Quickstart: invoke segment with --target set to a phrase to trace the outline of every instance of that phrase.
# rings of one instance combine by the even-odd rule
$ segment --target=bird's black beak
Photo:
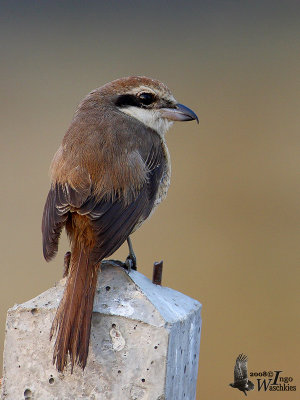
[[[196,120],[199,125],[199,120],[196,114],[189,108],[182,104],[178,103],[177,103],[174,108],[162,108],[161,107],[160,112],[163,117],[172,121],[187,121]]]

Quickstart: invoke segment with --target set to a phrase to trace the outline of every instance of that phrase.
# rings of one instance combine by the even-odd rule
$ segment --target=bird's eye
[[[154,102],[155,98],[155,96],[151,93],[147,92],[143,92],[139,94],[138,97],[140,101],[143,105],[149,105]]]

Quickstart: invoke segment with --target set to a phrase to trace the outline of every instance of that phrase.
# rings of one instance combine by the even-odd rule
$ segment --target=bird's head
[[[163,136],[174,121],[188,121],[195,120],[199,122],[196,114],[190,109],[182,104],[178,103],[166,85],[157,80],[139,76],[132,76],[130,77],[118,79],[109,83],[93,92],[101,96],[102,101],[121,112],[141,122],[145,125],[153,129],[162,136]]]

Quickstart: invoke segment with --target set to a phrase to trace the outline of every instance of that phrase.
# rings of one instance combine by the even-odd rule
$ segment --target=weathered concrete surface
[[[53,343],[49,342],[50,326],[63,291],[65,280],[61,280],[56,286],[27,302],[9,309],[7,316],[2,393],[2,400],[40,399],[55,400],[93,399],[110,400],[194,400],[195,396],[200,340],[201,318],[200,314],[201,306],[199,302],[171,289],[155,285],[140,273],[133,271],[128,275],[122,268],[106,265],[99,274],[92,321],[91,338],[88,362],[84,372],[77,366],[71,376],[70,367],[63,373],[58,373],[52,364]]]

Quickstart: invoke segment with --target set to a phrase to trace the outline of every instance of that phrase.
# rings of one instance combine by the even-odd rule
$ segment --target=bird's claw
[[[136,258],[134,254],[130,254],[126,259],[125,264],[124,262],[125,267],[128,271],[129,274],[132,270],[137,270],[137,262]]]
[[[101,261],[101,265],[111,265],[115,267],[121,267],[125,269],[129,274],[133,268],[133,270],[136,270],[136,259],[133,260],[131,256],[128,256],[125,262],[119,261],[121,260],[112,260],[114,259],[107,260],[103,260]]]
[[[101,261],[101,265],[111,265],[115,267],[124,267],[124,266],[123,262],[119,261],[120,260],[116,260],[110,259],[112,260],[103,260]]]
[[[125,270],[126,268],[128,275],[131,271],[133,266],[132,260],[129,258],[127,258],[124,264],[123,263]]]

